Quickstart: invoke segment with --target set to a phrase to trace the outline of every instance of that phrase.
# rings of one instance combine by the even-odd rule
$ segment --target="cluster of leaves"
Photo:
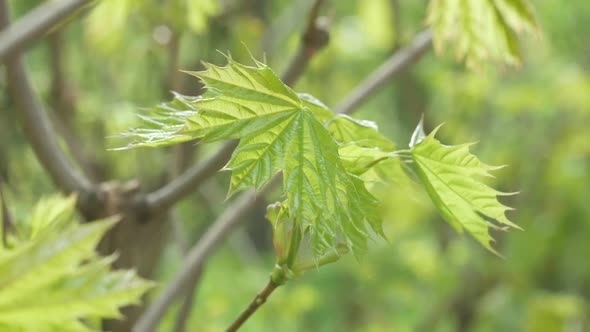
[[[104,318],[120,318],[118,307],[138,303],[142,294],[154,285],[138,277],[134,271],[110,271],[111,263],[117,258],[113,256],[100,257],[94,249],[102,237],[117,221],[112,219],[83,224],[79,224],[74,216],[75,206],[75,197],[64,198],[56,196],[40,201],[34,208],[30,218],[15,223],[13,231],[6,235],[6,242],[0,249],[0,331],[45,331],[86,332],[100,330],[92,327],[92,323]]]
[[[302,232],[312,237],[314,252],[319,256],[342,241],[356,254],[362,254],[366,250],[369,231],[382,233],[376,214],[376,201],[367,190],[362,181],[347,171],[338,154],[339,145],[324,125],[334,114],[325,106],[309,95],[297,94],[284,84],[270,68],[258,61],[255,67],[247,67],[230,59],[227,67],[208,66],[206,71],[189,73],[200,78],[209,90],[204,96],[189,98],[177,95],[172,104],[161,106],[155,111],[160,115],[147,121],[158,127],[131,132],[138,140],[131,145],[154,145],[174,143],[199,138],[206,142],[228,139],[241,139],[239,144],[225,169],[232,171],[230,194],[252,187],[260,191],[278,172],[283,172],[283,184],[286,197],[284,206],[292,220],[296,220]]]
[[[440,53],[446,41],[453,40],[456,44],[456,55],[458,59],[465,59],[468,66],[476,66],[486,59],[513,65],[520,64],[520,53],[517,41],[517,34],[523,32],[538,33],[538,27],[532,7],[527,0],[431,0],[429,8],[427,22],[432,26],[435,36],[435,47]]]
[[[412,141],[410,150],[395,150],[396,145],[378,132],[377,126],[371,122],[335,114],[320,102],[308,95],[296,93],[283,83],[270,68],[257,61],[255,68],[239,64],[230,58],[226,67],[207,65],[205,71],[188,73],[201,79],[208,91],[200,97],[176,96],[172,102],[155,108],[151,117],[143,117],[147,126],[123,134],[134,139],[127,147],[168,145],[195,139],[207,142],[229,139],[241,139],[225,169],[232,171],[230,194],[251,187],[261,190],[276,174],[282,173],[285,198],[271,219],[276,231],[288,235],[275,237],[277,252],[293,266],[302,242],[308,241],[317,262],[334,253],[352,252],[357,256],[363,254],[374,233],[383,235],[378,208],[380,201],[370,193],[369,187],[377,178],[366,175],[377,169],[392,181],[405,173],[382,167],[386,160],[405,161],[416,166],[418,176],[444,218],[460,231],[464,228],[491,251],[489,229],[492,225],[481,215],[494,219],[500,224],[515,227],[503,214],[508,208],[499,203],[496,196],[503,194],[488,187],[473,176],[486,175],[495,168],[484,164],[468,152],[468,145],[446,147],[434,138],[434,132],[425,138],[420,125]]]

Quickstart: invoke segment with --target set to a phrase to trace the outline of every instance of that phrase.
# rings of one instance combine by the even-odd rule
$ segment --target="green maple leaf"
[[[445,43],[452,40],[456,46],[456,54],[458,59],[465,59],[468,66],[475,66],[486,59],[514,65],[520,64],[520,53],[517,40],[517,33],[524,32],[538,33],[539,30],[529,0],[431,0],[428,12],[427,22],[432,26],[434,34],[434,46],[437,51],[441,52]]]
[[[339,155],[348,171],[361,177],[366,182],[383,188],[391,184],[406,191],[413,181],[406,173],[407,165],[402,162],[400,151],[395,151],[397,145],[379,132],[377,124],[371,121],[355,119],[345,115],[339,115],[328,122],[328,128],[334,138],[339,144]],[[381,192],[376,196],[381,196]]]
[[[376,213],[376,201],[366,189],[363,181],[346,170],[339,155],[339,145],[324,126],[325,122],[335,116],[333,112],[310,95],[296,93],[283,83],[269,67],[259,62],[254,67],[242,65],[230,59],[226,67],[220,67],[208,64],[205,71],[186,72],[197,77],[206,85],[207,93],[200,97],[188,97],[177,95],[173,103],[161,105],[155,110],[155,116],[144,119],[150,127],[127,133],[136,140],[127,147],[166,145],[199,138],[204,142],[232,139],[240,139],[239,143],[225,169],[232,171],[229,195],[250,187],[260,190],[278,173],[283,172],[283,188],[286,195],[285,208],[311,238],[315,253],[319,256],[343,240],[357,256],[366,250],[369,229],[382,234]]]
[[[477,239],[481,244],[492,252],[497,253],[491,246],[493,239],[489,233],[489,228],[502,228],[487,221],[483,216],[496,220],[498,224],[508,227],[520,228],[506,217],[505,212],[512,209],[498,202],[497,196],[510,195],[515,193],[506,193],[498,191],[482,183],[477,177],[491,177],[490,171],[502,168],[487,165],[469,152],[469,144],[450,146],[443,145],[434,137],[440,126],[427,136],[423,134],[421,122],[413,135],[411,146],[411,154],[420,178],[434,204],[445,220],[450,224],[461,234],[464,228]]]
[[[397,155],[395,152],[396,145],[379,132],[377,124],[371,121],[355,119],[346,115],[338,115],[328,122],[327,127],[334,138],[339,144],[339,154],[342,161],[348,171],[354,174],[361,176],[373,168],[379,163],[392,158],[397,159]]]
[[[58,196],[41,201],[35,208],[30,219],[16,224],[16,234],[10,234],[8,246],[0,248],[0,331],[72,331],[79,332],[96,330],[79,321],[80,319],[119,318],[118,307],[138,303],[141,295],[154,285],[140,278],[132,271],[110,271],[110,266],[116,256],[100,257],[95,251],[95,247],[106,231],[114,225],[115,220],[105,220],[82,224],[78,224],[73,216],[75,208],[75,197],[66,199]]]

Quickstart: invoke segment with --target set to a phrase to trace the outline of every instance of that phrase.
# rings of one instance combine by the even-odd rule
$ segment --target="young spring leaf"
[[[437,51],[442,51],[444,44],[452,39],[456,45],[457,58],[466,60],[467,65],[474,66],[485,60],[491,60],[514,65],[521,63],[516,34],[522,32],[537,32],[538,28],[529,0],[431,0],[428,15],[427,22],[432,26],[434,34],[434,45]]]
[[[140,278],[132,271],[110,271],[110,266],[115,257],[101,257],[94,251],[98,242],[108,229],[114,225],[114,220],[97,221],[80,225],[74,220],[75,198],[54,197],[38,203],[30,220],[16,223],[18,238],[11,238],[8,246],[0,248],[0,331],[93,331],[79,320],[89,318],[119,318],[118,307],[137,303],[144,292],[152,287],[151,283]]]
[[[412,157],[418,171],[418,174],[434,204],[445,220],[450,224],[461,234],[464,228],[470,233],[485,247],[496,254],[491,245],[492,238],[489,233],[489,228],[500,228],[485,220],[484,216],[495,220],[500,224],[509,227],[520,228],[506,217],[505,212],[512,209],[498,202],[497,196],[508,195],[513,193],[504,193],[491,188],[480,181],[476,177],[491,177],[490,171],[500,168],[487,165],[482,162],[475,156],[469,152],[469,144],[450,146],[443,145],[434,137],[439,127],[411,148]]]
[[[389,158],[395,157],[394,152],[396,145],[380,133],[377,126],[374,122],[363,120],[358,120],[346,115],[338,115],[328,122],[328,128],[333,137],[339,144],[339,154],[342,161],[346,168],[349,172],[360,176],[366,172],[378,163]]]
[[[259,62],[254,67],[242,65],[230,59],[225,68],[208,64],[205,71],[188,73],[201,79],[208,91],[201,97],[186,97],[178,95],[172,103],[158,107],[156,117],[145,119],[151,128],[133,131],[127,135],[137,139],[128,147],[166,145],[198,138],[205,142],[232,139],[241,139],[225,169],[232,171],[229,194],[251,187],[261,190],[278,172],[283,172],[283,188],[287,198],[284,206],[303,232],[309,232],[315,252],[319,256],[336,245],[336,239],[343,239],[355,254],[360,254],[366,249],[369,232],[368,224],[375,232],[381,233],[380,224],[375,217],[376,201],[366,189],[364,183],[345,169],[338,152],[339,147],[323,124],[335,115],[321,103],[309,95],[296,93],[283,83],[269,67]]]

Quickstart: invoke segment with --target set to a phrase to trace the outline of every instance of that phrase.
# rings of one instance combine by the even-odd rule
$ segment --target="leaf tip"
[[[420,119],[411,137],[411,139],[409,145],[410,148],[420,143],[426,136],[423,126],[424,119],[424,115],[422,114]]]

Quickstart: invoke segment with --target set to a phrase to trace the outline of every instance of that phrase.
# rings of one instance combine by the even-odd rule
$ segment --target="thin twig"
[[[346,114],[350,114],[371,96],[408,67],[422,57],[423,54],[430,49],[432,42],[432,34],[430,30],[426,30],[415,37],[411,44],[401,49],[395,53],[379,67],[375,70],[362,82],[361,82],[349,96],[335,108],[336,112]]]
[[[92,159],[89,152],[85,150],[82,142],[74,126],[74,122],[76,114],[76,93],[66,78],[66,69],[64,65],[65,57],[63,53],[63,38],[61,31],[55,31],[48,37],[49,45],[51,81],[51,92],[52,96],[51,105],[54,112],[51,112],[50,117],[58,132],[61,136],[71,154],[72,158],[80,167],[83,172],[93,181],[98,181],[99,177],[96,170],[102,168],[97,159]]]
[[[225,332],[234,332],[238,330],[243,324],[245,322],[254,314],[261,305],[265,303],[267,299],[276,288],[281,285],[276,283],[271,280],[270,279],[265,288],[258,294],[256,296],[250,304],[240,315]]]
[[[185,262],[182,269],[166,289],[163,294],[154,301],[142,315],[133,328],[132,332],[153,332],[157,325],[164,315],[167,309],[182,292],[194,277],[194,275],[201,273],[205,260],[213,251],[231,232],[242,220],[243,213],[253,208],[257,203],[258,196],[254,191],[249,191],[240,195],[208,229],[186,256]],[[273,188],[272,182],[258,195],[261,195]]]
[[[34,41],[45,35],[49,29],[85,6],[92,4],[95,0],[64,0],[60,1],[48,1],[37,7],[31,11],[25,16],[9,27],[4,27],[0,32],[0,60],[16,53],[20,52]],[[8,16],[8,11],[3,9],[3,15]]]
[[[72,165],[58,144],[54,129],[49,119],[33,89],[27,72],[20,55],[11,55],[5,59],[7,80],[10,94],[20,112],[23,129],[38,159],[58,186],[65,192],[74,192],[89,193],[93,188],[92,182]],[[6,0],[0,0],[0,28],[8,27],[9,23],[8,14],[9,10]]]
[[[214,156],[203,162],[191,167],[181,175],[177,177],[167,184],[159,189],[146,195],[146,203],[150,211],[164,211],[170,208],[177,202],[191,193],[201,184],[206,180],[218,172],[229,160],[233,151],[237,145],[237,141],[229,141],[224,144],[221,149],[216,152]]]
[[[192,310],[196,293],[195,289],[200,280],[202,275],[202,271],[193,276],[193,279],[189,282],[185,291],[185,296],[181,308],[176,317],[173,332],[184,332],[186,329],[186,323]],[[175,241],[183,255],[185,257],[190,248],[186,233],[179,221],[176,217],[177,213],[173,213],[173,219],[174,235]]]
[[[323,0],[316,0],[311,8],[306,28],[297,52],[287,67],[281,79],[287,85],[292,86],[301,76],[306,69],[311,59],[317,51],[325,47],[329,41],[329,34],[325,26],[319,26],[318,21],[319,13]]]
[[[195,298],[196,294],[196,287],[201,279],[202,275],[202,270],[193,276],[193,278],[187,288],[187,293],[180,310],[177,315],[174,327],[173,332],[184,332],[186,329],[186,324],[191,313]]]

